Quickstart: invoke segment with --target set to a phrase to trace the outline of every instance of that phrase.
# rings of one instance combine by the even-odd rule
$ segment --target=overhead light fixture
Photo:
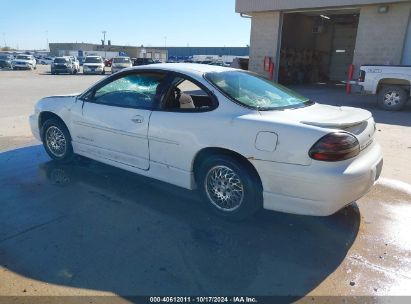
[[[328,19],[332,19],[328,16],[324,15],[320,15],[321,18]]]

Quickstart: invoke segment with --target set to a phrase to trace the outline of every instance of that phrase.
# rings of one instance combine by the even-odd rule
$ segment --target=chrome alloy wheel
[[[239,208],[242,203],[244,199],[244,189],[243,184],[240,178],[233,170],[226,166],[218,165],[220,166],[215,166],[209,169],[206,176],[204,183],[206,193],[211,203],[220,210],[227,212],[233,211]]]
[[[395,106],[400,103],[400,95],[399,93],[394,91],[389,91],[391,92],[387,92],[384,96],[384,104],[388,106]]]
[[[49,150],[54,156],[59,157],[63,157],[66,152],[67,148],[66,139],[63,132],[58,128],[56,126],[52,126],[47,129],[45,136],[46,144]]]

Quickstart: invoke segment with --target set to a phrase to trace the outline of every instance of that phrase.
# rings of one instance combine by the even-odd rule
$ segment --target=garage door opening
[[[282,30],[282,36],[280,57],[279,82],[283,84],[328,83],[340,83],[347,78],[348,66],[352,64],[359,19],[359,10],[355,9],[348,10],[320,11],[311,12],[288,13],[284,14]]]

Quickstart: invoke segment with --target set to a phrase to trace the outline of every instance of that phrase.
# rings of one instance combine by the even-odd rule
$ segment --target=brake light
[[[336,161],[340,161],[352,158],[358,155],[360,151],[360,146],[358,141],[356,137],[349,133],[343,132],[336,132],[325,135],[312,146],[309,152],[309,156],[313,159],[320,161],[327,161],[331,162]]]
[[[364,82],[365,81],[365,77],[366,73],[364,70],[360,70],[360,73],[358,81],[360,82]]]

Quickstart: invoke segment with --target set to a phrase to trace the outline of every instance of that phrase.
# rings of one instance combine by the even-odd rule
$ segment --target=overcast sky
[[[82,42],[99,43],[103,36],[102,31],[107,31],[106,38],[119,45],[170,46],[243,46],[249,45],[250,29],[250,19],[241,18],[235,11],[235,0],[138,0],[108,1],[104,0],[96,1],[72,0],[63,2],[47,0],[35,1],[21,1],[1,0],[0,11],[9,13],[0,14],[0,46],[4,46],[5,41],[9,47],[24,49],[44,49],[48,42]]]

